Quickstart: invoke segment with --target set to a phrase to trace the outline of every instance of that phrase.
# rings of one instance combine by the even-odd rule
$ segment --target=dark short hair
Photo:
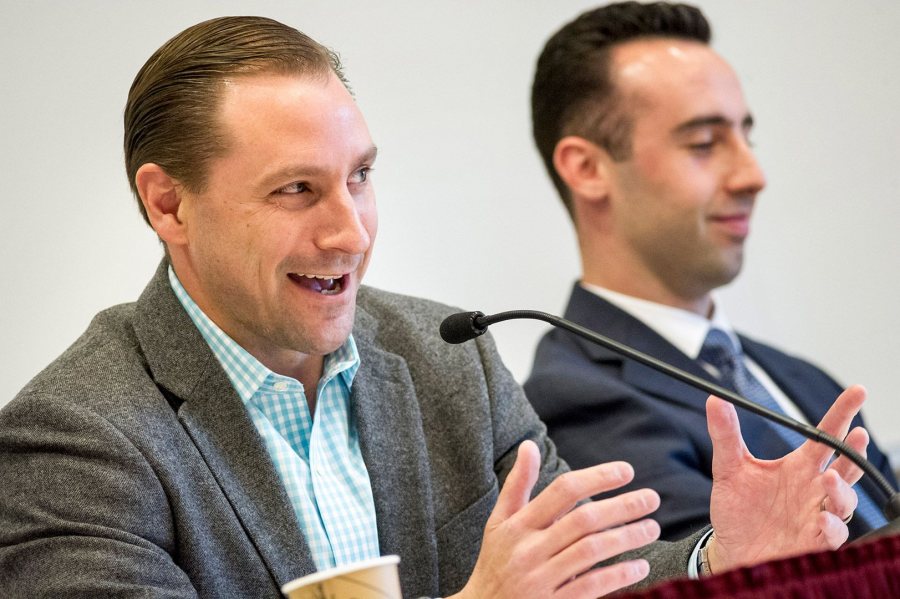
[[[579,135],[606,149],[615,160],[625,160],[631,155],[631,134],[633,123],[628,112],[619,100],[610,75],[610,58],[612,48],[619,44],[641,38],[680,38],[708,44],[711,38],[710,25],[700,10],[693,6],[660,2],[645,4],[631,1],[607,5],[584,13],[563,27],[549,39],[538,59],[532,89],[532,125],[535,142],[547,169],[568,211],[572,215],[571,194],[553,166],[553,154],[558,141],[568,135]]]
[[[339,58],[335,53],[301,32],[274,20],[261,17],[223,17],[202,22],[183,31],[168,41],[151,56],[139,71],[130,89],[124,113],[124,148],[126,169],[129,183],[145,221],[149,221],[136,187],[135,176],[142,164],[155,163],[191,191],[200,193],[205,187],[209,162],[227,151],[228,141],[217,120],[223,82],[227,77],[263,73],[326,76],[332,72],[346,84]]]

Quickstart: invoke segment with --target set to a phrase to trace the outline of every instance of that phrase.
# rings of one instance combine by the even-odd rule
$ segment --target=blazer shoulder
[[[408,354],[416,348],[429,347],[433,351],[444,352],[453,347],[443,342],[439,335],[440,324],[445,317],[459,310],[451,306],[434,301],[386,291],[364,286],[360,288],[357,298],[357,309],[354,333],[358,342],[372,341],[379,346],[401,354]]]
[[[470,342],[456,345],[444,342],[438,331],[442,320],[460,309],[438,302],[385,291],[363,286],[358,294],[356,320],[353,333],[361,353],[384,352],[403,358],[415,381],[439,381],[445,391],[457,388],[467,388],[475,372],[489,370],[504,370],[490,332]]]
[[[431,300],[382,290],[367,286],[361,286],[357,298],[358,307],[372,316],[380,320],[391,319],[409,325],[429,325],[436,321],[440,322],[445,317],[460,310],[446,304]]]
[[[133,327],[135,304],[129,303],[111,307],[95,315],[88,327],[66,350],[33,378],[6,407],[12,409],[19,404],[34,401],[39,405],[43,402],[69,402],[102,413],[107,408],[114,413],[126,408],[126,397],[144,395],[147,389],[155,390],[143,353]]]

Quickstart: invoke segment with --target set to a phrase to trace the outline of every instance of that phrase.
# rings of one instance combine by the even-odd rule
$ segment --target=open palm
[[[741,436],[737,415],[733,406],[712,396],[707,403],[708,426],[714,449],[711,518],[716,533],[708,552],[713,571],[819,550],[835,549],[845,542],[849,533],[843,520],[856,508],[857,497],[851,487],[861,476],[861,470],[843,456],[828,465],[834,451],[822,444],[809,441],[779,460],[759,460],[750,454]],[[865,401],[865,388],[854,385],[840,395],[819,424],[820,429],[838,438],[845,438],[849,445],[864,455],[869,435],[860,427],[847,434],[851,421]]]

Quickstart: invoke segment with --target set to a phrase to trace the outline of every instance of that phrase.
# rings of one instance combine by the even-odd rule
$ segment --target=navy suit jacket
[[[557,328],[540,340],[531,376],[523,387],[556,444],[561,457],[575,469],[613,460],[626,460],[634,466],[636,475],[628,489],[650,487],[660,492],[661,506],[655,516],[662,528],[662,539],[679,539],[709,523],[712,447],[706,426],[705,405],[707,394]],[[717,382],[700,366],[642,322],[576,284],[564,317],[712,382]],[[832,378],[813,365],[743,336],[739,336],[746,354],[759,364],[812,423],[817,424],[842,389]],[[754,456],[770,460],[785,455],[790,448],[766,421],[739,408],[738,413],[745,442]],[[885,456],[872,441],[867,452],[870,460],[894,484],[894,479]],[[882,494],[866,477],[860,483],[877,503],[883,502]],[[869,530],[858,518],[850,523],[851,539]],[[853,425],[863,425],[858,416]]]

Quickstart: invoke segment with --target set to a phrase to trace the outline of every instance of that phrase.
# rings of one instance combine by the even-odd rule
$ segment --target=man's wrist
[[[687,562],[687,574],[689,578],[696,579],[700,577],[700,550],[707,546],[707,542],[713,533],[712,527],[701,534],[692,551]]]
[[[698,554],[698,572],[700,577],[709,576],[713,574],[709,559],[709,549],[715,537],[715,531],[713,531],[706,539]]]

